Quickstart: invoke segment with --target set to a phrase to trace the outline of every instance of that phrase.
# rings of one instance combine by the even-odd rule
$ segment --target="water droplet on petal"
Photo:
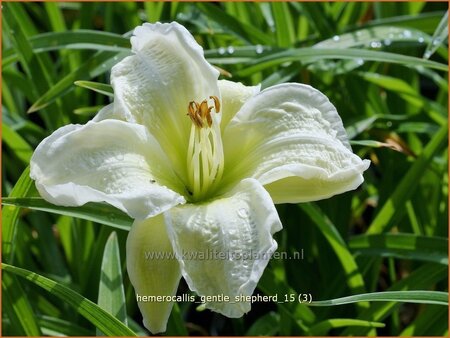
[[[419,43],[423,43],[424,42],[424,38],[423,37],[419,37],[418,40]]]
[[[412,35],[411,31],[407,30],[406,29],[403,33],[403,34],[405,38],[409,38],[413,36]]]
[[[218,53],[221,55],[225,54],[226,51],[224,47],[220,47],[218,50]]]
[[[332,40],[333,38],[333,41],[337,42],[341,39],[340,38],[338,35],[334,35],[336,36],[333,36]]]
[[[364,64],[364,60],[360,58],[358,58],[357,60],[356,58],[356,63],[359,65],[363,65]]]
[[[233,54],[234,52],[234,47],[230,46],[227,47],[227,51],[229,54]]]
[[[243,208],[240,208],[237,212],[238,216],[242,218],[248,218],[249,214],[247,209]]]
[[[390,39],[386,39],[383,41],[384,45],[388,46],[391,45],[392,41]]]
[[[263,52],[264,48],[262,45],[256,45],[255,49],[257,54],[261,54]]]

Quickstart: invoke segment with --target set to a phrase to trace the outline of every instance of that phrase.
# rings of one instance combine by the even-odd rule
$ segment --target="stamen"
[[[208,193],[213,190],[222,176],[224,163],[220,124],[220,118],[213,117],[211,113],[213,108],[217,114],[220,112],[220,100],[215,96],[210,96],[208,101],[207,98],[200,103],[191,100],[188,106],[188,114],[192,122],[187,157],[187,162],[189,182],[187,189],[190,193],[190,199],[197,201],[203,198],[207,197]]]
[[[218,98],[216,97],[218,96],[211,96],[208,98],[213,99],[216,112],[217,113],[221,112],[220,111],[220,102]]]

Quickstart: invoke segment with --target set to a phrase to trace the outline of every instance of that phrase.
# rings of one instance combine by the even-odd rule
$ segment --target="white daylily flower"
[[[79,206],[89,202],[106,202],[122,210],[135,219],[127,241],[127,269],[138,296],[171,296],[175,294],[181,274],[192,290],[203,296],[226,295],[232,297],[252,294],[277,244],[271,236],[282,228],[274,203],[294,203],[318,200],[357,188],[363,181],[362,173],[369,167],[369,161],[361,159],[351,151],[340,117],[325,95],[310,86],[293,83],[276,85],[259,93],[259,87],[247,87],[239,83],[218,80],[219,73],[204,58],[202,49],[186,29],[177,23],[165,24],[156,23],[137,27],[131,40],[133,54],[112,68],[111,81],[114,91],[114,103],[102,109],[94,119],[85,125],[69,125],[57,130],[38,146],[31,160],[31,174],[41,195],[51,203],[67,206]],[[165,331],[173,302],[138,302],[147,328],[153,333]],[[206,307],[230,317],[240,317],[251,309],[248,302],[207,302]],[[195,259],[195,254],[226,254],[225,259]]]

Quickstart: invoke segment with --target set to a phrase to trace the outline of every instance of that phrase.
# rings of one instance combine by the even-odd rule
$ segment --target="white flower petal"
[[[153,334],[166,331],[167,322],[173,306],[173,302],[167,301],[156,301],[150,297],[175,296],[177,289],[181,275],[179,264],[174,255],[171,244],[167,235],[164,218],[161,214],[143,221],[135,221],[128,236],[126,248],[127,267],[128,275],[136,293],[138,306],[143,316],[145,327]]]
[[[196,42],[192,35],[182,26],[174,22],[169,24],[145,24],[136,28],[131,39],[133,55],[126,58],[112,68],[111,81],[114,91],[114,104],[115,114],[122,114],[125,120],[146,125],[148,129],[157,139],[181,176],[185,175],[185,166],[191,121],[187,115],[189,102],[194,101],[200,102],[212,96],[220,97],[217,81],[219,72],[205,60],[202,49]]]
[[[96,115],[92,120],[94,122],[98,122],[103,120],[110,119],[125,120],[122,114],[119,114],[115,112],[114,107],[114,103],[110,103],[102,108]]]
[[[368,168],[370,162],[361,159],[351,151],[342,122],[335,108],[329,101],[325,95],[310,86],[297,84],[283,84],[266,89],[248,101],[231,121],[225,131],[224,139],[226,164],[224,182],[230,184],[237,181],[242,177],[252,177],[263,183],[276,203],[292,203],[316,200],[329,197],[342,192],[354,189],[363,181],[362,173]]]
[[[272,254],[277,249],[277,244],[271,235],[282,228],[277,212],[269,195],[255,179],[245,179],[225,196],[205,204],[195,205],[190,204],[176,207],[165,213],[169,236],[172,242],[174,250],[180,259],[180,264],[183,276],[192,290],[203,296],[230,296],[230,302],[208,301],[206,307],[230,317],[239,317],[250,310],[251,303],[243,301],[234,303],[235,297],[240,295],[251,296]]]
[[[67,206],[79,206],[89,202],[106,202],[128,213],[131,217],[141,219],[161,213],[175,205],[185,202],[184,198],[174,191],[181,191],[182,187],[170,169],[168,162],[158,144],[143,126],[116,120],[106,120],[99,122],[90,122],[85,125],[70,125],[60,128],[40,143],[31,159],[30,168],[30,177],[36,181],[36,186],[42,197],[53,204]]]
[[[252,97],[257,94],[260,90],[261,85],[255,86],[246,86],[239,82],[234,82],[226,80],[219,80],[218,84],[222,99],[222,113],[221,128],[223,131],[229,122],[236,114],[240,109],[245,102]]]

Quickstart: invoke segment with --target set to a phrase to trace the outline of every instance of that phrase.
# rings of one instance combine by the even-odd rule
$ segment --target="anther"
[[[220,102],[217,96],[210,96],[209,98],[214,100],[214,105],[216,113],[219,113],[220,111]]]

